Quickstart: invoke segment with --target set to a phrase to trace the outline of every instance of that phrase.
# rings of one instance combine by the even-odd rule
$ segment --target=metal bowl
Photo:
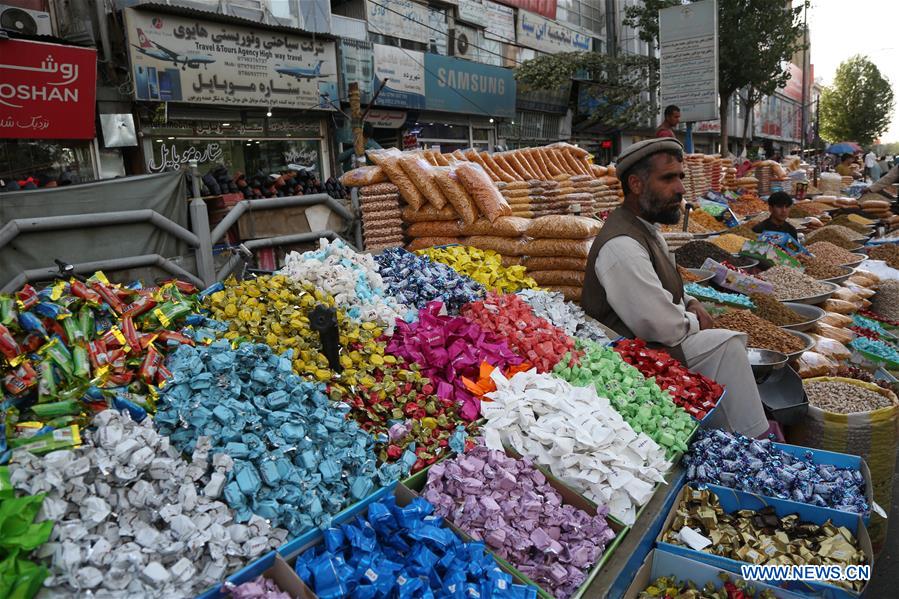
[[[869,258],[866,254],[857,253],[853,253],[858,259],[855,261],[843,264],[841,265],[854,268],[858,266],[863,262]]]
[[[818,282],[822,284],[830,287],[830,291],[813,296],[800,298],[790,298],[780,301],[811,305],[816,305],[821,304],[828,299],[841,287],[835,283],[820,281]]]
[[[785,330],[786,333],[800,338],[805,342],[805,346],[800,350],[786,354],[789,359],[797,358],[803,353],[812,349],[815,345],[815,340],[809,335],[805,333],[793,330]]]
[[[825,315],[825,311],[817,306],[805,304],[788,302],[784,302],[785,307],[786,306],[807,319],[803,322],[790,325],[784,325],[779,327],[786,330],[803,332],[813,328],[820,319]]]
[[[715,274],[713,271],[699,268],[687,268],[686,270],[696,276],[700,277],[700,279],[692,282],[699,284],[706,282],[714,278]]]
[[[789,359],[785,354],[771,350],[756,348],[747,348],[747,356],[757,383],[763,383],[773,371],[783,368],[787,363]]]
[[[832,283],[836,284],[840,284],[848,279],[855,271],[854,267],[843,266],[844,274],[835,277],[824,279],[819,279],[819,281]]]

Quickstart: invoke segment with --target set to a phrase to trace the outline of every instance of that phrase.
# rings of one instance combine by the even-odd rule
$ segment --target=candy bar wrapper
[[[784,250],[779,247],[763,241],[750,241],[745,242],[740,255],[769,262],[775,265],[788,266],[802,270],[802,266],[800,262]]]
[[[15,366],[24,359],[23,351],[19,344],[6,326],[0,323],[0,351],[11,366]]]
[[[702,268],[714,272],[715,276],[714,280],[716,284],[732,291],[746,295],[757,293],[769,295],[774,293],[774,286],[770,283],[761,279],[744,274],[726,267],[710,258],[707,258],[703,264]]]
[[[766,242],[777,246],[786,252],[789,256],[794,257],[798,255],[811,255],[809,251],[795,238],[788,233],[776,231],[765,231],[758,236],[757,241],[762,242]]]

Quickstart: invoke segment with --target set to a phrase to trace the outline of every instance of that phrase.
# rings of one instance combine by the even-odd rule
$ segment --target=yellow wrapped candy
[[[503,267],[502,258],[499,254],[491,250],[483,250],[468,246],[450,246],[442,248],[429,248],[415,252],[432,260],[446,264],[458,272],[478,282],[489,290],[504,293],[513,293],[523,289],[535,289],[539,287],[533,279],[527,276],[525,267],[519,266]]]

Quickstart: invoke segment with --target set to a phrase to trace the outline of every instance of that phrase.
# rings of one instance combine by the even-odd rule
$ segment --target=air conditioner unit
[[[52,35],[52,28],[50,14],[47,12],[25,9],[5,4],[0,4],[0,29],[12,31],[28,35]]]
[[[457,23],[451,34],[451,41],[450,54],[453,56],[470,60],[478,60],[478,31],[473,28],[462,26]]]

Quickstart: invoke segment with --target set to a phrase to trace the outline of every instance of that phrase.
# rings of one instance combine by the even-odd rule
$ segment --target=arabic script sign
[[[92,139],[95,133],[96,50],[47,43],[8,39],[0,41],[0,138],[59,139]]]
[[[381,106],[392,106],[408,108],[425,108],[424,53],[374,43],[374,85],[376,89],[380,86],[381,82],[387,80],[375,103]]]
[[[336,51],[334,42],[307,37],[130,9],[125,9],[130,58],[136,98],[142,100],[306,109],[333,109],[330,101],[338,101]]]
[[[592,36],[586,32],[582,32],[535,14],[520,10],[519,12],[516,32],[518,45],[529,47],[543,52],[552,53],[582,51],[592,51]]]
[[[677,105],[681,111],[681,120],[685,122],[712,120],[718,118],[718,41],[716,0],[705,0],[687,5],[670,7],[660,11],[660,82],[662,106]]]

